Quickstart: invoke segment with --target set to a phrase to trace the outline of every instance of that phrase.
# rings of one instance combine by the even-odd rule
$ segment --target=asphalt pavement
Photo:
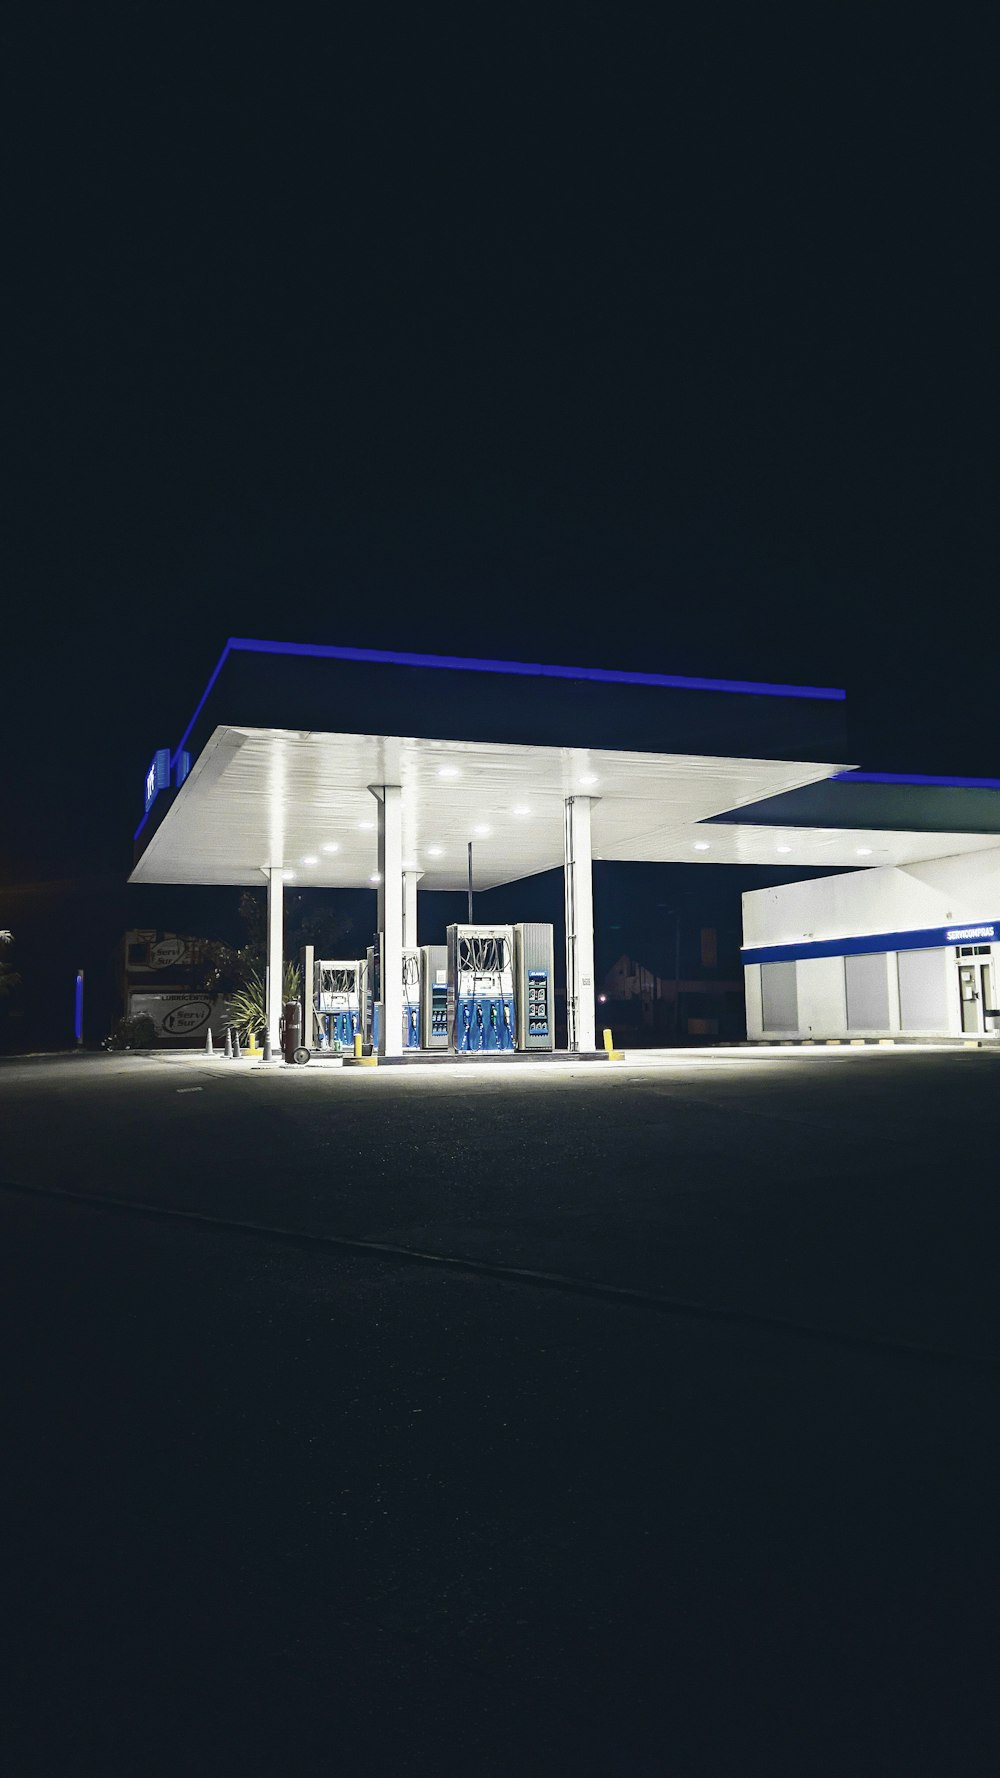
[[[436,1774],[673,1778],[994,1774],[999,1764],[997,1467],[1000,1058],[973,1051],[688,1054],[575,1068],[340,1070],[101,1055],[0,1063],[0,1192],[5,1350],[5,1771],[17,1778],[51,1774]]]

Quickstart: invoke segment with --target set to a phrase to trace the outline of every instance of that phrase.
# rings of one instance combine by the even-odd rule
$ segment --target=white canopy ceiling
[[[425,739],[217,727],[148,843],[130,877],[134,883],[260,884],[262,867],[281,866],[302,886],[353,887],[368,885],[376,869],[376,803],[367,786],[397,782],[402,788],[403,866],[421,871],[423,889],[462,890],[467,882],[467,844],[473,841],[475,885],[483,890],[563,864],[563,800],[572,792],[593,796],[593,855],[599,859],[833,866],[898,863],[995,846],[997,837],[702,824],[711,817],[831,776],[841,764],[439,741]]]

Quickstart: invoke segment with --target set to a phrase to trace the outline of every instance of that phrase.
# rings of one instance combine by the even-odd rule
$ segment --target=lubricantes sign
[[[165,1046],[204,1040],[208,1029],[223,1040],[227,1021],[227,1005],[225,997],[182,992],[161,992],[138,990],[129,994],[129,1010],[132,1015],[145,1014],[152,1019],[156,1034],[156,1042]]]

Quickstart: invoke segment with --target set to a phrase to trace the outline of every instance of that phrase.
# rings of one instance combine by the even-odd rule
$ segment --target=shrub
[[[153,1020],[148,1014],[142,1013],[133,1015],[125,1015],[117,1021],[109,1041],[109,1047],[116,1050],[131,1050],[149,1048],[155,1043],[156,1029]]]

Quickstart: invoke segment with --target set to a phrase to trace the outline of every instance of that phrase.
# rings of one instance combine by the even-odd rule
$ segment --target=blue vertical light
[[[83,1037],[84,970],[78,970],[76,974],[75,987],[74,1030],[76,1044],[82,1045]]]

